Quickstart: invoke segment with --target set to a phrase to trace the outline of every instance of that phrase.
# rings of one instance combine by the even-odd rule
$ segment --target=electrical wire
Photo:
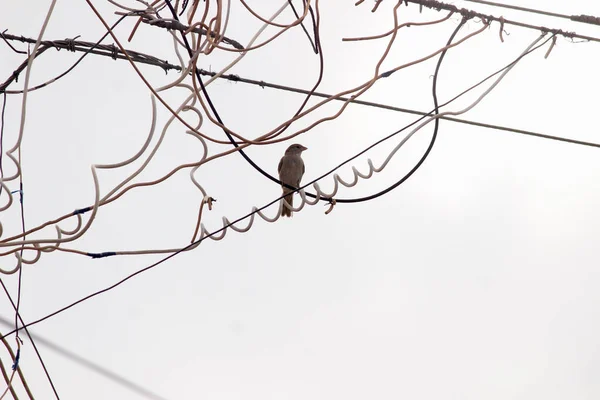
[[[17,316],[22,325],[17,330],[19,331],[24,329],[27,336],[41,365],[45,375],[57,400],[60,400],[56,387],[51,377],[47,367],[38,349],[34,339],[32,337],[27,326],[24,322],[22,318],[20,313],[17,313]],[[0,276],[0,284],[2,287],[14,310],[16,311],[17,308],[4,282]],[[26,386],[25,380],[21,377],[24,385]],[[3,339],[8,335],[3,335],[2,338]],[[30,390],[27,388],[28,394]]]
[[[513,25],[529,29],[533,29],[542,32],[549,32],[556,35],[560,35],[572,39],[578,39],[597,42],[600,42],[600,38],[578,34],[574,32],[569,32],[559,29],[533,25],[490,15],[488,15],[464,8],[461,9],[453,5],[433,0],[403,0],[407,3],[417,4],[437,11],[443,10],[452,11],[471,18],[478,18],[489,21],[496,21],[501,23],[501,29],[504,24]]]
[[[597,17],[589,15],[569,15],[529,8],[525,7],[506,4],[482,0],[463,0],[467,2],[482,4],[502,8],[510,9],[554,17],[566,19],[573,21],[578,22],[596,25],[600,25],[600,17]]]
[[[112,371],[57,344],[36,334],[32,334],[31,337],[39,344],[48,348],[70,360],[86,368],[139,395],[152,400],[166,400],[165,398],[126,378]],[[11,326],[11,322],[7,319],[1,316],[0,317],[0,324],[9,327]]]

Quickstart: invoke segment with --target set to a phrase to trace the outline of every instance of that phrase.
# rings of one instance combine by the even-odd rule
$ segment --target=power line
[[[43,370],[57,400],[60,399],[59,395],[45,363],[43,360],[41,355],[34,340],[31,335],[20,314],[17,310],[16,304],[14,302],[3,280],[0,277],[0,284],[11,304],[16,313],[16,315],[23,326],[17,330],[24,329],[30,341]]]
[[[137,384],[81,356],[38,335],[31,334],[32,339],[74,362],[81,365],[130,390],[138,394],[153,400],[166,400],[164,397],[160,396]],[[11,321],[1,316],[0,317],[0,324],[10,328],[14,326]]]
[[[588,142],[526,130],[504,126],[445,116],[438,118],[440,119],[475,126],[537,137],[569,143],[600,148],[600,144],[592,142]],[[327,98],[333,97],[333,95],[320,92],[315,92],[304,89],[251,79],[232,74],[221,74],[219,78],[235,82],[239,82],[259,86],[263,88],[267,87],[279,90],[302,94],[311,94],[316,97]],[[333,100],[345,102],[347,101],[355,104],[398,112],[424,116],[431,115],[431,113],[379,103],[343,97],[338,97]],[[200,74],[208,76],[214,76],[218,73],[199,69]]]
[[[529,29],[532,29],[543,32],[548,32],[566,37],[572,39],[578,39],[597,42],[600,42],[600,38],[583,35],[578,34],[574,32],[568,32],[563,30],[533,25],[490,15],[488,15],[464,8],[459,8],[453,5],[433,0],[405,0],[405,2],[417,4],[437,11],[445,10],[454,12],[461,15],[466,18],[479,18],[488,21],[496,21],[503,24],[513,25]]]
[[[482,0],[463,0],[469,2],[476,3],[493,6],[495,7],[511,9],[543,15],[560,18],[568,19],[572,21],[586,23],[596,25],[600,25],[600,17],[594,17],[596,16],[582,14],[578,15],[569,15],[557,13],[524,7],[505,4]]]

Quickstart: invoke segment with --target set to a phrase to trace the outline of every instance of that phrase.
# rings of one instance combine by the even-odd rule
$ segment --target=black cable
[[[324,56],[321,45],[319,32],[318,28],[319,22],[315,21],[312,9],[312,7],[309,7],[309,12],[310,12],[313,24],[313,30],[315,39],[315,43],[314,45],[316,50],[315,52],[319,57],[319,75],[317,80],[310,91],[307,92],[307,95],[302,103],[296,112],[293,116],[292,119],[298,116],[304,109],[310,99],[314,94],[316,90],[320,85],[322,81],[324,70]],[[273,136],[279,135],[286,131],[291,125],[291,122],[281,127],[278,131],[273,134]],[[197,74],[201,73],[196,69]],[[208,94],[205,90],[205,95],[208,96]],[[290,2],[291,6],[291,0],[287,0]]]
[[[165,398],[110,370],[59,345],[38,335],[32,334],[32,336],[40,345],[45,346],[52,350],[76,363],[77,363],[134,392],[144,397],[154,400],[166,400]],[[11,327],[11,322],[0,315],[0,324]]]
[[[0,119],[0,179],[4,179],[3,166],[3,149],[4,140],[3,142],[4,136],[5,114],[7,99],[7,95],[5,91],[3,94],[3,102]],[[0,184],[0,196],[2,192],[3,187]]]
[[[439,126],[439,118],[434,119],[434,129],[432,137],[428,147],[422,157],[406,175],[395,183],[387,188],[377,193],[364,197],[348,200],[347,203],[354,203],[366,201],[374,199],[388,193],[406,181],[419,169],[430,153],[435,143],[437,137]],[[450,37],[438,60],[433,77],[432,93],[434,104],[434,114],[439,114],[439,108],[437,94],[437,81],[440,67],[447,51],[447,47],[450,45],[461,28],[465,23],[467,19],[463,18]]]
[[[28,329],[28,325],[25,324],[20,314],[18,312],[17,315],[22,325],[21,327],[16,330],[17,331],[24,329],[33,347],[39,361],[43,369],[47,379],[48,380],[57,400],[61,400],[57,392],[56,388],[47,368],[43,360],[35,342]],[[16,306],[6,286],[0,277],[0,284],[16,312]],[[7,335],[2,336],[6,337]]]
[[[60,79],[66,75],[70,72],[88,55],[93,52],[96,47],[111,33],[108,30],[101,38],[85,51],[83,55],[70,67],[62,73],[50,80],[43,84],[33,87],[28,90],[35,90],[43,87]],[[128,15],[123,15],[114,23],[110,29],[112,30],[120,24]],[[36,58],[40,55],[50,47],[50,45],[47,45],[48,47],[40,49],[35,56]],[[6,88],[10,85],[3,86],[1,91],[6,95]]]
[[[307,30],[302,21],[300,24],[310,43],[313,50],[315,54],[318,54],[318,49]],[[288,0],[288,4],[289,4],[296,18],[299,19],[300,17],[294,5],[293,4],[292,0]],[[314,20],[314,16],[312,12],[312,7],[308,7],[312,18],[313,28],[313,32],[316,32],[315,22]],[[303,0],[304,5],[306,8],[306,0]]]
[[[189,0],[183,0],[182,5],[181,14],[180,12],[179,16],[182,16],[185,11],[186,7],[187,9],[188,3]]]
[[[15,312],[15,320],[14,318],[15,330],[18,325],[18,318],[20,306],[21,299],[22,283],[22,278],[23,266],[22,262],[24,245],[22,245],[20,251],[19,268],[17,282],[17,302]],[[20,183],[19,195],[20,201],[20,208],[21,220],[22,234],[23,240],[26,240],[25,229],[24,201],[23,189],[22,169],[19,175]],[[19,159],[20,157],[20,149],[19,147]],[[17,332],[17,341],[19,338]]]

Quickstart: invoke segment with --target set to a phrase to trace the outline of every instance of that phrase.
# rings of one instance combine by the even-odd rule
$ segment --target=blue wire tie
[[[83,214],[93,209],[91,208],[93,207],[86,207],[86,208],[75,210],[73,213],[73,215]]]
[[[17,369],[18,367],[19,362],[20,358],[20,349],[18,349],[16,355],[14,364],[12,365],[12,369],[13,371]]]
[[[116,255],[116,252],[104,252],[102,253],[87,253],[87,255],[94,259],[107,257]]]

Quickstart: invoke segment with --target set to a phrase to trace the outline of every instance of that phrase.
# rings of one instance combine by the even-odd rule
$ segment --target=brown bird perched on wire
[[[278,167],[279,178],[282,183],[289,185],[295,188],[299,187],[303,175],[305,171],[304,163],[301,157],[301,153],[308,149],[300,144],[292,144],[287,149],[280,161]],[[282,185],[283,193],[285,201],[292,207],[293,205],[293,197],[294,191]],[[283,204],[281,212],[282,217],[286,216],[291,217],[293,211],[284,204]]]

